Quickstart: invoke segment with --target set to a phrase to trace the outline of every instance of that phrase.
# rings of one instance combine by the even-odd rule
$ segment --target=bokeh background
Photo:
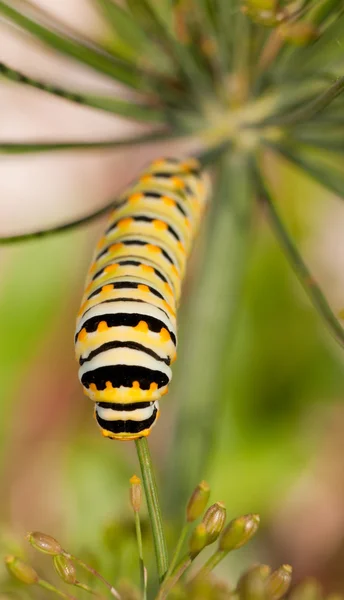
[[[183,364],[176,372],[170,395],[163,400],[161,419],[151,437],[151,448],[158,471],[169,539],[173,542],[180,527],[187,488],[190,492],[201,477],[207,479],[212,489],[212,500],[224,500],[232,517],[249,512],[260,512],[262,527],[256,542],[226,562],[219,571],[230,579],[250,563],[258,560],[275,566],[286,561],[294,566],[295,580],[314,574],[328,591],[344,591],[344,368],[343,353],[331,338],[298,283],[259,209],[255,212],[242,293],[238,299],[232,326],[218,343],[222,372],[220,400],[209,397],[208,413],[214,428],[209,438],[198,421],[181,437],[179,428],[189,398],[183,393],[188,356],[181,348]],[[74,322],[82,293],[85,274],[104,221],[100,220],[67,233],[0,248],[0,552],[29,553],[22,539],[26,531],[38,529],[56,536],[68,549],[90,559],[113,578],[138,578],[132,520],[128,502],[128,479],[138,468],[133,443],[122,444],[102,439],[93,420],[91,403],[81,394],[73,351]],[[9,235],[52,225],[86,214],[110,199],[153,157],[177,151],[171,144],[126,150],[52,153],[45,155],[0,157],[0,235]],[[287,165],[265,157],[272,187],[277,190],[282,214],[336,313],[344,306],[343,244],[344,208],[339,200]],[[75,106],[28,88],[0,82],[0,137],[4,140],[97,139],[138,132],[138,127],[86,108]],[[95,90],[110,91],[109,84],[10,30],[1,24],[1,59],[37,77],[51,76],[65,86],[88,86]],[[87,35],[105,36],[109,34],[88,2],[71,0],[55,3],[41,0],[40,4]],[[194,333],[187,326],[208,246],[205,226],[192,258],[184,292],[181,345]],[[4,568],[0,567],[4,598],[25,593],[11,588]],[[196,464],[194,448],[201,449],[202,460]],[[146,547],[150,544],[147,524]]]

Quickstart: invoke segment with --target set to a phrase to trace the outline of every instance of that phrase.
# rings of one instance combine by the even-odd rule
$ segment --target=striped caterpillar
[[[95,402],[95,418],[104,436],[115,439],[130,440],[148,435],[159,416],[158,400],[167,393],[172,374],[170,365],[176,358],[176,313],[188,254],[206,204],[209,186],[207,177],[203,174],[196,159],[179,160],[168,158],[154,161],[129,190],[121,196],[109,218],[105,232],[98,243],[87,278],[85,291],[77,320],[75,342],[76,357],[79,362],[79,378],[87,396]]]

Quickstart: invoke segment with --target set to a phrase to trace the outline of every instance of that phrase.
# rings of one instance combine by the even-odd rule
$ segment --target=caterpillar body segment
[[[176,313],[180,297],[182,279],[185,273],[187,257],[208,197],[209,183],[196,160],[159,159],[153,162],[131,187],[121,197],[109,217],[104,234],[98,242],[87,277],[85,290],[77,320],[75,340],[76,357],[79,363],[79,378],[87,396],[95,402],[95,418],[104,436],[114,439],[129,440],[148,435],[159,416],[159,400],[167,391],[172,376],[171,365],[176,358],[177,337],[176,326]]]

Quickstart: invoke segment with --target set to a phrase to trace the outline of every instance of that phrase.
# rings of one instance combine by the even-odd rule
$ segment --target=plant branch
[[[137,453],[140,465],[148,510],[152,531],[159,579],[161,583],[168,569],[168,558],[167,547],[164,532],[158,492],[150,453],[147,438],[143,437],[135,441]]]
[[[164,116],[162,111],[148,104],[138,104],[129,102],[110,96],[102,96],[90,94],[85,94],[67,90],[53,84],[43,82],[32,78],[0,62],[0,75],[12,81],[33,87],[40,90],[72,102],[93,108],[116,114],[133,120],[153,122],[164,122]]]
[[[344,330],[335,316],[324,295],[304,261],[300,253],[286,229],[277,211],[271,196],[257,168],[256,176],[259,192],[259,200],[263,205],[271,227],[299,280],[317,311],[326,323],[331,333],[338,343],[344,347]]]
[[[153,142],[158,142],[180,136],[167,130],[163,130],[137,136],[132,136],[124,138],[110,139],[94,141],[54,141],[42,142],[38,141],[26,142],[14,142],[0,141],[0,153],[9,154],[23,154],[39,152],[79,150],[110,149],[131,146]]]

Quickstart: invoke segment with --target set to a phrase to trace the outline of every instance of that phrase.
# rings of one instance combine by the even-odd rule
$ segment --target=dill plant
[[[344,7],[340,0],[144,0],[92,0],[111,30],[111,40],[88,40],[27,0],[0,0],[0,17],[10,27],[17,27],[45,46],[101,74],[121,85],[126,94],[104,96],[58,86],[52,81],[35,79],[16,65],[0,64],[1,79],[36,88],[39,92],[58,96],[63,100],[150,125],[150,133],[114,140],[11,143],[0,139],[0,152],[14,154],[24,153],[115,148],[156,143],[174,139],[192,146],[204,168],[211,168],[214,175],[214,190],[205,263],[189,322],[191,336],[182,352],[188,353],[187,376],[182,378],[186,407],[178,425],[178,441],[171,466],[170,500],[187,495],[188,475],[181,467],[186,455],[192,454],[197,471],[205,464],[207,451],[201,439],[191,448],[192,430],[202,422],[203,433],[211,441],[214,431],[215,400],[220,394],[221,365],[218,360],[223,332],[229,329],[240,294],[254,212],[257,206],[263,210],[275,235],[316,309],[340,345],[344,343],[343,330],[288,232],[276,207],[275,195],[268,180],[266,165],[272,155],[295,165],[338,196],[344,198],[343,153],[344,149],[344,75],[341,45],[344,37]],[[215,580],[204,578],[228,552],[244,544],[256,531],[259,517],[248,515],[231,522],[224,529],[225,509],[218,502],[191,534],[187,555],[180,560],[179,554],[190,531],[190,503],[175,555],[169,563],[153,469],[146,440],[138,440],[137,447],[154,540],[160,586],[157,597],[162,600],[178,586],[177,598],[226,598],[279,600],[288,590],[291,569],[286,565],[271,574],[269,567],[261,565],[247,572],[234,590],[225,589]],[[59,550],[55,556],[65,557],[55,563],[56,570],[65,582],[94,593],[76,579],[71,561],[101,577],[96,571],[62,549],[56,540],[38,533],[31,543],[50,544]],[[65,598],[73,598],[44,581],[29,567],[11,555],[6,563],[13,574],[27,584],[36,584]],[[1,243],[12,243],[41,235],[55,233],[87,222],[106,212],[112,205],[113,201],[97,211],[45,231],[26,232],[1,239]],[[219,537],[218,548],[187,586],[178,587],[180,577],[204,547]],[[143,563],[137,486],[132,497],[141,568],[142,598],[147,598],[146,571]],[[308,583],[296,598],[317,596],[316,584]],[[217,322],[208,319],[208,308],[215,297],[217,302]],[[112,595],[118,594],[111,584],[105,583]],[[191,503],[203,492],[201,483]],[[211,415],[207,409],[210,396],[213,401]],[[136,477],[130,485],[140,486]],[[201,503],[200,517],[206,507]],[[208,366],[199,372],[199,364]]]

